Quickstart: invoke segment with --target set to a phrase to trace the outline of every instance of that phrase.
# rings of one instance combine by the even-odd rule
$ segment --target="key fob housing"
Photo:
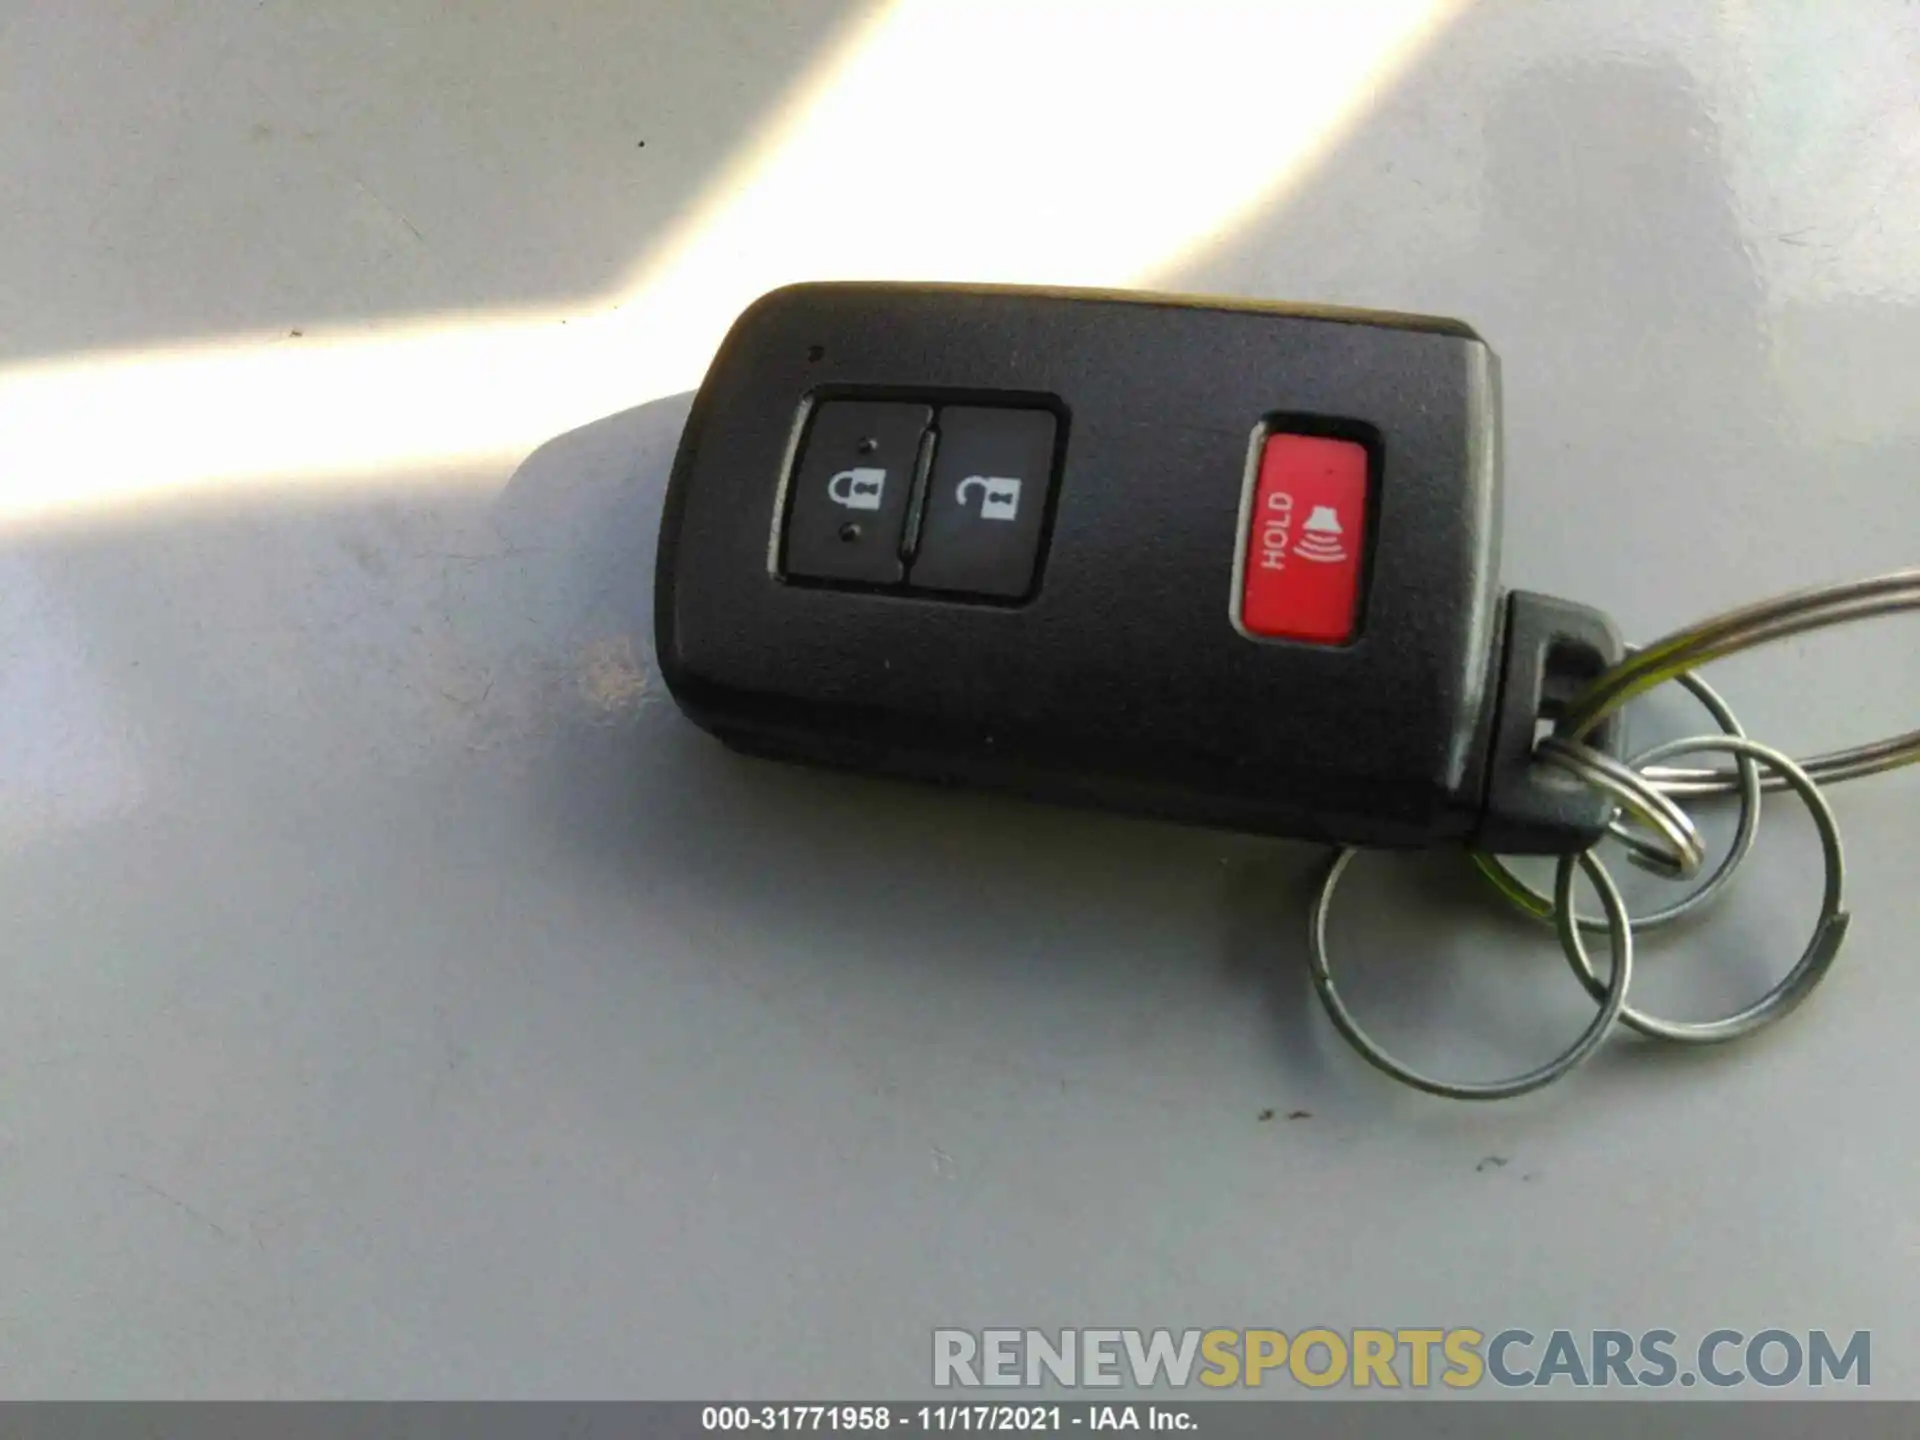
[[[689,415],[667,493],[657,559],[656,640],[661,673],[684,712],[732,746],[761,755],[991,788],[1254,832],[1397,847],[1470,840],[1497,831],[1511,849],[1568,850],[1596,835],[1608,811],[1584,793],[1543,794],[1525,763],[1552,671],[1594,673],[1619,655],[1618,636],[1594,613],[1563,607],[1518,658],[1506,652],[1513,606],[1497,584],[1501,478],[1496,357],[1474,331],[1452,320],[1146,295],[933,285],[808,284],[769,293],[739,318],[716,356]]]

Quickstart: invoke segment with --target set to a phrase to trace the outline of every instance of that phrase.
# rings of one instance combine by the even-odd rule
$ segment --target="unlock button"
[[[913,588],[1015,599],[1025,597],[1032,588],[1049,494],[1055,446],[1055,416],[1048,410],[948,407],[939,412],[937,446],[925,502],[923,526],[908,581]]]

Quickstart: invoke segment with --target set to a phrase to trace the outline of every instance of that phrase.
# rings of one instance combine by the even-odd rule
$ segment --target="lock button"
[[[791,481],[791,507],[786,525],[783,572],[791,577],[895,585],[903,576],[902,542],[919,452],[932,418],[931,406],[911,403],[839,401],[820,404],[812,416],[801,457]]]
[[[1048,410],[956,406],[940,411],[934,460],[925,499],[923,523],[908,578],[911,588],[1010,599],[1022,599],[1032,590],[1051,488],[1056,434],[1056,417]]]

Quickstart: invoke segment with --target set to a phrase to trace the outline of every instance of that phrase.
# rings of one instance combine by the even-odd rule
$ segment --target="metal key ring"
[[[1762,769],[1751,757],[1741,756],[1731,777],[1742,800],[1740,814],[1731,847],[1707,880],[1674,904],[1631,920],[1637,932],[1672,923],[1698,909],[1723,889],[1750,852],[1756,838],[1761,809]],[[1526,913],[1543,921],[1552,919],[1554,912],[1551,897],[1522,878],[1500,856],[1475,850],[1474,862],[1502,895]],[[1721,695],[1695,672],[1685,671],[1673,678],[1697,698],[1726,734],[1744,737],[1743,727]],[[1625,762],[1652,787],[1672,797],[1676,793],[1659,784],[1645,768],[1648,750]],[[1609,924],[1605,917],[1576,913],[1575,921],[1583,930],[1600,930]]]
[[[1779,750],[1745,737],[1725,735],[1685,738],[1654,747],[1642,758],[1654,760],[1706,750],[1717,750],[1758,760],[1783,776],[1807,806],[1819,832],[1825,868],[1823,899],[1811,941],[1791,971],[1752,1006],[1720,1019],[1695,1023],[1665,1020],[1623,1006],[1620,1017],[1623,1023],[1645,1036],[1681,1043],[1706,1044],[1735,1040],[1780,1019],[1802,1002],[1830,969],[1846,935],[1850,918],[1844,908],[1844,858],[1835,818],[1821,790],[1798,764]],[[1602,984],[1585,949],[1576,926],[1558,926],[1566,956],[1589,993],[1599,997],[1612,994],[1612,983]]]
[[[1594,1020],[1569,1049],[1544,1065],[1511,1079],[1485,1082],[1451,1081],[1425,1075],[1396,1060],[1367,1035],[1339,996],[1329,965],[1326,934],[1328,915],[1338,882],[1357,851],[1349,846],[1335,855],[1314,905],[1309,926],[1309,955],[1315,988],[1334,1026],[1363,1059],[1382,1072],[1406,1084],[1435,1095],[1458,1100],[1496,1100],[1528,1093],[1559,1079],[1588,1059],[1603,1043],[1616,1020],[1624,1013],[1632,961],[1632,930],[1622,898],[1603,865],[1588,851],[1561,857],[1556,875],[1555,902],[1563,949],[1580,945],[1573,922],[1572,881],[1576,864],[1586,871],[1611,922],[1612,975],[1599,992],[1603,1003]]]
[[[1890,771],[1920,759],[1920,729],[1881,740],[1797,760],[1812,780],[1823,786]],[[1737,772],[1705,767],[1651,767],[1642,772],[1660,791],[1674,798],[1713,798],[1735,792],[1740,784]],[[1764,791],[1777,792],[1792,788],[1782,777],[1770,773],[1763,782]]]
[[[1687,670],[1775,640],[1846,622],[1920,608],[1920,569],[1908,569],[1869,579],[1802,591],[1724,613],[1666,636],[1598,678],[1570,703],[1555,732],[1581,740],[1631,698]],[[1827,783],[1881,772],[1920,760],[1920,729],[1901,735],[1819,755],[1804,767],[1810,778]],[[1735,787],[1735,778],[1718,771],[1685,770],[1656,774],[1662,788],[1673,794],[1723,793]]]
[[[1688,878],[1697,873],[1705,860],[1705,844],[1691,818],[1677,803],[1653,787],[1622,762],[1582,742],[1551,734],[1535,746],[1534,757],[1562,768],[1590,786],[1604,791],[1628,812],[1667,839],[1673,848],[1670,854],[1613,821],[1607,829],[1629,847],[1642,865],[1673,878]]]

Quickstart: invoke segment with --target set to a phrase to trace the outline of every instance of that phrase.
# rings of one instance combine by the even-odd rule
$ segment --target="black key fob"
[[[1134,294],[892,284],[790,286],[760,299],[733,326],[693,403],[666,497],[657,563],[657,655],[681,709],[731,746],[766,756],[995,789],[1240,830],[1366,845],[1476,844],[1509,852],[1559,853],[1592,843],[1612,813],[1607,800],[1529,759],[1539,721],[1622,653],[1618,634],[1598,611],[1498,587],[1500,484],[1497,359],[1471,329],[1451,320]]]

